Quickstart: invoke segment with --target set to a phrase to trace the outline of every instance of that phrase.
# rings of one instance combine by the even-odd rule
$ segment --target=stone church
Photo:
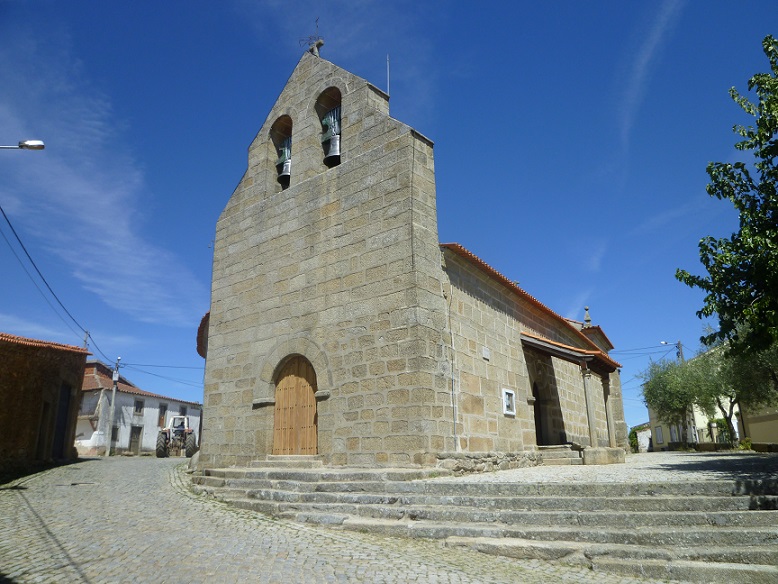
[[[587,464],[623,459],[626,436],[618,366],[607,354],[614,347],[598,326],[563,318],[459,244],[438,242],[433,141],[389,115],[387,93],[320,57],[315,46],[299,62],[249,149],[247,169],[218,220],[215,237],[211,309],[199,331],[199,345],[207,352],[201,466],[242,466],[270,455],[316,455],[327,464],[357,466],[429,466],[496,453],[515,466],[554,445],[580,452]]]

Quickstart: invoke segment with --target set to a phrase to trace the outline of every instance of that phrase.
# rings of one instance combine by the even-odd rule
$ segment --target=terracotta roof
[[[617,368],[622,366],[614,361],[598,347],[596,343],[585,335],[579,328],[571,323],[569,319],[563,317],[542,303],[505,276],[458,243],[446,243],[439,246],[449,250],[477,267],[488,276],[504,285],[517,295],[561,323],[581,339],[585,346],[589,346],[590,350],[582,349],[575,350],[595,354],[601,354],[604,362]],[[543,337],[537,337],[546,341]]]
[[[113,369],[107,365],[99,361],[89,361],[86,365],[82,387],[82,391],[112,390],[113,386]],[[178,402],[195,406],[200,406],[199,402],[193,402],[176,398],[172,398],[140,389],[120,374],[117,384],[117,391],[145,397],[149,397]]]
[[[614,348],[613,344],[599,325],[594,325],[587,327],[583,328],[581,332],[587,335],[592,335],[599,334],[608,346],[610,350]]]
[[[6,333],[0,332],[0,341],[3,341],[19,345],[33,347],[46,348],[77,353],[81,353],[85,355],[91,354],[87,349],[80,347],[52,342],[22,337]]]
[[[539,342],[531,345],[541,349],[541,345],[547,345],[561,349],[560,354],[564,353],[581,358],[582,360],[591,359],[596,361],[607,370],[613,371],[622,366],[619,363],[613,360],[605,353],[599,349],[593,350],[588,350],[554,341],[542,336],[523,331],[521,332],[522,337],[532,339]]]

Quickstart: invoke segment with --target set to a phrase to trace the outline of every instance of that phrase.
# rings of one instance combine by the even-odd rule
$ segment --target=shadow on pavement
[[[695,453],[687,455],[681,453],[677,454],[678,459],[671,462],[662,462],[658,466],[665,470],[677,472],[702,472],[720,475],[720,479],[750,479],[755,480],[778,479],[778,454],[774,453],[766,454],[744,453],[717,453],[705,454]]]
[[[95,459],[83,458],[73,460],[44,463],[36,463],[25,466],[12,469],[0,473],[0,490],[22,490],[26,489],[21,479],[30,478],[42,472],[55,468],[80,464]],[[0,584],[11,580],[3,580],[4,576],[0,572]],[[9,483],[16,483],[12,485]]]

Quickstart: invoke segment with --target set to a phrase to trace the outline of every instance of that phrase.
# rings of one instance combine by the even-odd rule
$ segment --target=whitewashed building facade
[[[142,390],[120,375],[117,384],[116,399],[111,437],[111,447],[114,453],[132,453],[138,455],[155,451],[158,432],[173,415],[188,415],[191,428],[199,438],[200,423],[202,408],[201,404],[167,397]],[[82,388],[82,399],[78,419],[75,444],[80,455],[104,454],[110,420],[110,405],[113,383],[111,367],[99,361],[89,361],[86,366]]]

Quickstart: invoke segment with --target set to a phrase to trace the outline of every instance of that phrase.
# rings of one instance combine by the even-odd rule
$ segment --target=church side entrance
[[[317,416],[316,401],[314,395],[317,389],[315,372],[310,362],[302,356],[295,356],[288,361],[280,371],[276,385],[274,418],[273,455],[317,455]]]

